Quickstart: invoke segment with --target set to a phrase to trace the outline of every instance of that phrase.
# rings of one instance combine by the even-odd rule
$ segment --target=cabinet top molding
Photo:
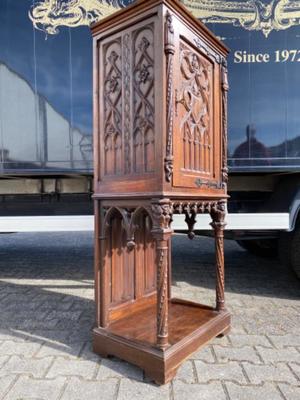
[[[161,5],[164,5],[180,19],[185,18],[185,22],[189,25],[190,29],[195,30],[199,33],[199,30],[205,33],[206,35],[217,48],[220,51],[226,56],[229,52],[228,47],[215,36],[201,21],[194,17],[192,13],[180,2],[177,0],[137,0],[137,1],[123,9],[120,10],[105,18],[98,22],[91,25],[91,29],[93,36],[96,36],[109,28],[112,28],[120,23],[120,21],[124,22],[133,18],[144,12]]]

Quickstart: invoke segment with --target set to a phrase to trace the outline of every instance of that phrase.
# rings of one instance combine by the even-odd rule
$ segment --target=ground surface
[[[229,336],[215,341],[184,364],[173,383],[160,388],[148,382],[140,369],[115,359],[103,361],[91,351],[91,330],[94,315],[92,258],[92,234],[83,233],[61,234],[13,234],[0,236],[0,399],[91,400],[135,400],[172,400],[262,400],[300,400],[300,285],[294,274],[280,266],[276,260],[265,260],[251,256],[232,242],[225,242],[227,305],[233,315],[233,329]],[[214,304],[214,293],[213,242],[209,239],[198,238],[191,242],[183,236],[176,236],[174,240],[174,295]]]

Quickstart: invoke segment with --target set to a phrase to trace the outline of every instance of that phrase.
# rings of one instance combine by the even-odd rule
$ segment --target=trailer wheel
[[[298,224],[293,232],[288,232],[290,233],[284,232],[280,234],[279,241],[279,257],[282,264],[288,267],[293,269],[299,279],[300,279],[300,225]]]
[[[248,251],[252,254],[258,256],[268,258],[275,258],[278,254],[278,240],[276,239],[253,239],[249,240],[237,240],[237,243],[244,249]]]

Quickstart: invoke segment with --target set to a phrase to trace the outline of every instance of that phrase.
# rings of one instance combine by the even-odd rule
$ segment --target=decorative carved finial
[[[194,231],[194,227],[197,221],[196,220],[197,213],[198,207],[197,203],[193,204],[189,204],[189,203],[184,207],[185,219],[186,224],[187,222],[188,228],[188,237],[190,240],[194,239],[195,235]]]

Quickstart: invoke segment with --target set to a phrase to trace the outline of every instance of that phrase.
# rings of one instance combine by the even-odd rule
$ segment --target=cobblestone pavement
[[[233,315],[233,329],[228,337],[214,340],[209,346],[193,355],[182,367],[173,383],[159,387],[147,381],[141,370],[117,359],[102,359],[91,352],[91,330],[94,315],[92,257],[92,235],[88,233],[14,234],[0,235],[0,399],[11,400],[21,399],[124,400],[142,399],[147,400],[211,400],[300,400],[300,321],[299,282],[293,273],[284,269],[276,260],[265,260],[251,256],[232,242],[226,242],[226,283],[227,305]],[[175,236],[174,241],[174,295],[214,304],[214,262],[213,243],[211,239],[196,238],[192,243],[185,236]]]

